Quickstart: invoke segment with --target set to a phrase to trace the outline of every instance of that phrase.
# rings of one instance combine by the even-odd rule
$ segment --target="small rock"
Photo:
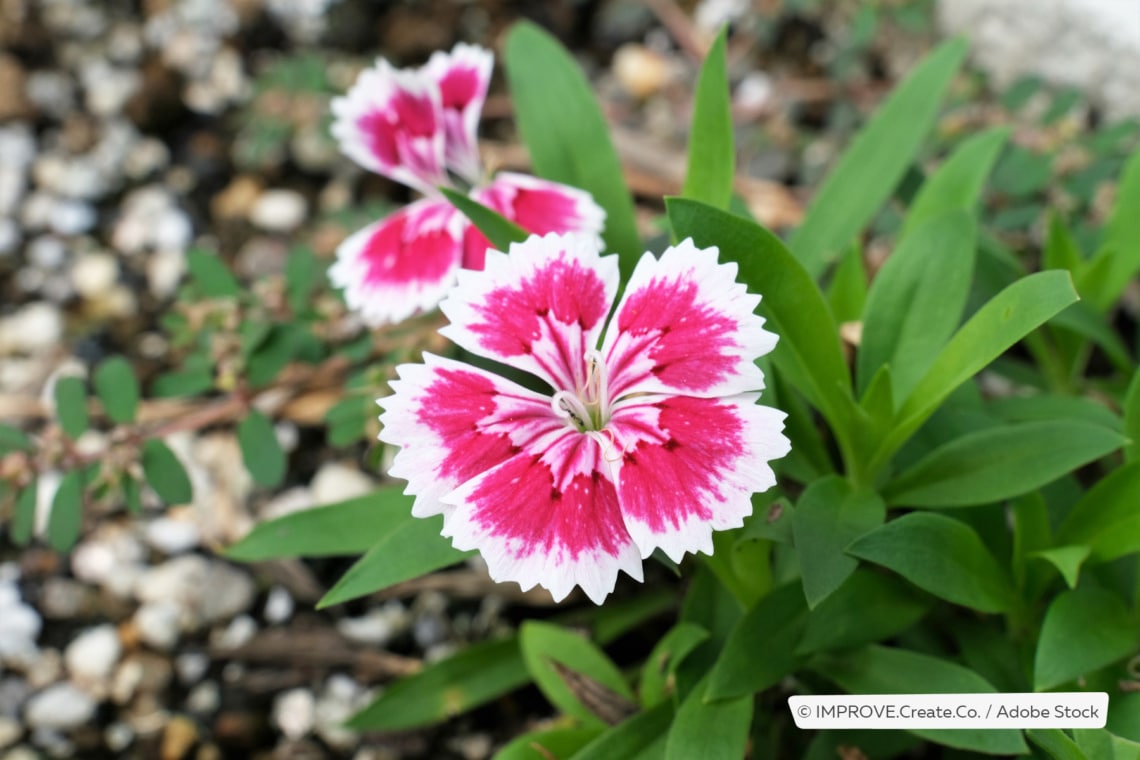
[[[32,689],[24,679],[16,677],[7,677],[0,681],[0,715],[11,717],[17,716],[22,706],[26,701]]]
[[[186,708],[190,712],[201,715],[210,715],[217,711],[221,701],[220,692],[217,682],[208,681],[199,684],[192,689],[186,698]]]
[[[160,751],[160,760],[181,760],[186,757],[198,738],[198,729],[196,723],[185,716],[176,715],[167,724],[163,734]]]
[[[196,684],[201,680],[209,669],[210,661],[208,655],[198,652],[187,652],[177,656],[175,660],[175,667],[179,680],[186,685]]]
[[[615,77],[625,90],[638,99],[644,99],[660,91],[668,83],[672,76],[668,60],[661,54],[643,45],[635,43],[627,43],[616,51],[613,58],[613,72]]]
[[[25,94],[25,71],[19,59],[6,53],[0,53],[0,122],[11,120],[28,118],[33,115],[34,111],[32,104]]]
[[[146,270],[148,286],[152,295],[159,299],[166,299],[174,294],[186,270],[186,264],[185,255],[180,251],[170,249],[158,250],[147,259]]]
[[[45,728],[67,730],[86,723],[94,716],[97,706],[96,700],[70,682],[61,682],[48,687],[34,696],[29,700],[25,709],[25,719],[29,727],[33,729]]]
[[[296,688],[279,695],[274,701],[272,717],[273,722],[289,740],[296,741],[309,734],[314,726],[316,714],[316,699],[310,690],[302,688]]]
[[[109,692],[111,699],[117,704],[124,705],[136,700],[137,695],[156,695],[166,689],[173,677],[173,669],[167,657],[149,652],[141,651],[128,654],[116,669]]]
[[[317,702],[315,710],[315,733],[329,745],[342,751],[347,751],[357,744],[358,734],[354,731],[345,727],[344,723],[356,712],[363,707],[369,696],[353,679],[342,674],[335,674],[329,678]]]
[[[176,645],[180,637],[182,613],[178,603],[173,600],[161,600],[141,605],[134,616],[134,622],[142,641],[153,648],[163,651],[169,651]]]
[[[198,555],[183,555],[145,572],[135,585],[135,596],[142,602],[158,603],[165,601],[175,601],[181,609],[181,621],[184,629],[192,630],[202,625],[227,620],[249,609],[255,593],[254,583],[247,574],[223,562],[210,560]]]
[[[254,206],[262,191],[262,187],[260,181],[249,175],[240,175],[232,180],[224,189],[213,197],[210,202],[211,215],[217,220],[228,220],[246,218],[250,216]]]
[[[24,673],[29,685],[35,689],[40,689],[59,681],[63,675],[63,666],[62,657],[57,649],[51,648],[46,648],[41,650],[29,661],[25,665]]]
[[[25,661],[35,657],[37,650],[36,641],[42,626],[42,621],[35,609],[21,601],[19,590],[13,581],[2,581],[0,585],[0,661]]]
[[[71,266],[71,278],[74,289],[81,296],[89,299],[101,296],[107,292],[117,281],[119,274],[119,266],[117,260],[109,254],[98,252],[80,255]]]
[[[70,578],[52,577],[45,579],[39,602],[39,608],[45,617],[52,619],[65,620],[76,618],[88,614],[93,605],[93,591],[87,586]]]
[[[343,618],[336,623],[337,631],[354,642],[380,647],[384,646],[407,629],[411,616],[399,601],[390,601],[380,608],[369,610],[365,615],[355,618]]]
[[[0,749],[6,748],[12,745],[22,737],[23,733],[23,729],[20,723],[14,719],[6,716],[0,715]]]
[[[0,319],[0,356],[9,353],[36,353],[59,343],[63,334],[63,316],[55,305],[41,300],[26,305],[4,319]]]
[[[259,515],[260,519],[265,520],[275,519],[290,514],[313,508],[315,503],[311,490],[307,487],[299,486],[282,492],[274,497],[261,508]]]
[[[281,586],[274,586],[268,593],[263,613],[266,622],[273,624],[285,623],[292,615],[294,610],[294,600],[288,590]]]
[[[117,753],[121,753],[134,741],[135,733],[129,725],[123,722],[116,721],[108,726],[103,733],[104,741],[109,749],[113,752]]]
[[[331,504],[365,495],[376,488],[375,482],[356,467],[337,462],[328,462],[319,468],[310,485],[315,504]]]
[[[71,199],[64,199],[56,203],[50,223],[51,229],[58,234],[66,236],[73,236],[87,232],[93,228],[97,220],[97,214],[95,209],[89,202]]]
[[[250,641],[257,632],[257,623],[248,615],[240,615],[235,618],[221,631],[211,637],[211,645],[220,649],[234,649],[242,646]]]
[[[64,661],[68,671],[77,683],[102,685],[111,675],[122,653],[122,647],[116,627],[108,623],[84,631],[69,644],[64,653]]]
[[[146,542],[154,549],[168,555],[182,554],[195,548],[199,545],[201,538],[199,527],[186,519],[180,519],[169,516],[164,516],[156,519],[147,526],[145,533]]]
[[[305,219],[308,208],[306,198],[296,191],[281,189],[274,189],[263,192],[254,203],[249,214],[250,221],[256,226],[274,232],[289,232],[301,225]]]

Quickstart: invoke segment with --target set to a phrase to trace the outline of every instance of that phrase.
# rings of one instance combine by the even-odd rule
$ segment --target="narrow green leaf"
[[[1005,612],[1017,605],[1017,596],[1007,572],[994,558],[973,529],[961,521],[940,514],[913,512],[895,519],[856,540],[847,550],[850,555],[892,569],[917,586],[946,600],[984,612]]]
[[[189,478],[182,464],[171,450],[162,440],[150,439],[143,443],[141,462],[146,480],[163,501],[172,506],[188,503],[192,500],[193,492]]]
[[[546,760],[575,757],[577,752],[601,734],[598,728],[588,727],[586,728],[561,728],[529,732],[512,740],[495,754],[493,760]]]
[[[1008,127],[997,127],[979,133],[965,140],[954,151],[923,184],[908,211],[902,233],[903,237],[926,221],[956,208],[972,213],[976,208],[985,183],[1002,148],[1008,139],[1010,132]]]
[[[141,490],[140,482],[133,477],[128,476],[124,476],[121,485],[124,501],[129,512],[133,515],[138,515],[142,513]]]
[[[1073,738],[1082,751],[1090,758],[1094,760],[1137,760],[1140,756],[1140,742],[1130,740],[1113,734],[1106,729],[1072,729]]]
[[[609,722],[601,718],[590,698],[600,694],[602,699],[608,694],[632,703],[633,695],[618,669],[600,648],[583,636],[556,625],[529,619],[520,628],[520,648],[529,673],[545,697],[562,712],[575,717],[587,725],[600,727]],[[557,664],[590,682],[591,688],[584,693],[568,680]]]
[[[214,374],[212,366],[198,365],[162,374],[156,378],[152,387],[152,392],[155,397],[165,398],[193,396],[210,390],[214,383]]]
[[[521,227],[490,208],[451,188],[441,187],[443,195],[479,229],[495,249],[506,252],[512,242],[521,242],[527,238],[529,233]]]
[[[202,295],[207,298],[232,298],[240,295],[241,287],[234,275],[218,255],[199,248],[193,248],[187,251],[187,264],[191,278]]]
[[[856,570],[836,592],[823,601],[809,613],[803,637],[796,649],[796,654],[805,655],[825,650],[850,649],[877,642],[901,633],[916,624],[930,608],[929,598],[924,598],[910,586],[884,573],[863,568]]]
[[[255,409],[250,411],[237,427],[237,438],[242,454],[244,463],[256,484],[266,487],[274,487],[280,484],[284,477],[286,469],[286,456],[277,439],[272,421],[263,413]]]
[[[139,383],[129,363],[123,357],[111,357],[100,364],[93,375],[93,384],[108,416],[116,423],[127,424],[134,421],[140,397]]]
[[[16,451],[30,451],[33,447],[33,443],[30,437],[25,433],[17,428],[7,425],[0,425],[0,455]]]
[[[454,564],[474,553],[453,549],[449,540],[440,536],[441,522],[436,518],[413,518],[409,512],[405,522],[385,535],[356,562],[318,603],[318,609],[345,602]]]
[[[723,260],[736,262],[740,268],[740,278],[749,285],[749,290],[763,296],[759,311],[769,319],[766,327],[781,337],[772,354],[772,360],[798,390],[836,426],[849,406],[850,381],[835,325],[826,302],[815,283],[777,238],[757,224],[698,202],[679,198],[666,198],[666,206],[671,225],[678,238],[691,237],[699,247],[718,246]]]
[[[790,239],[789,246],[811,277],[818,277],[827,265],[871,219],[888,198],[913,161],[924,138],[936,118],[944,92],[965,56],[968,47],[963,39],[956,39],[943,44],[914,69],[886,100],[856,137],[823,183],[809,207],[804,221]]]
[[[1042,268],[1047,269],[1064,269],[1076,276],[1085,261],[1078,244],[1064,220],[1058,212],[1052,210],[1049,215],[1049,222],[1045,244],[1043,249]]]
[[[1125,739],[1140,743],[1140,692],[1132,692],[1120,695],[1113,694],[1110,700],[1106,730]]]
[[[248,361],[247,378],[251,386],[260,387],[272,383],[284,367],[294,359],[304,340],[304,329],[298,324],[276,324]]]
[[[958,331],[945,347],[900,408],[898,416],[899,422],[873,457],[871,469],[883,465],[956,388],[974,375],[1023,337],[1077,299],[1069,275],[1059,271],[1037,272],[1020,279],[1000,292],[977,311]]]
[[[986,405],[987,410],[997,417],[1008,422],[1022,422],[1060,420],[1083,422],[1100,426],[1119,433],[1123,430],[1123,421],[1106,406],[1090,398],[1039,393],[1032,395],[1003,397],[994,399]]]
[[[666,738],[674,716],[672,702],[667,701],[633,716],[602,734],[573,756],[571,760],[659,760],[664,757]]]
[[[863,317],[864,326],[856,363],[858,391],[866,389],[874,373],[884,364],[890,365],[894,397],[900,400],[905,399],[958,326],[967,300],[973,270],[976,232],[973,217],[960,210],[928,218],[905,235],[872,282]]]
[[[1123,433],[1131,441],[1124,447],[1125,461],[1132,462],[1140,460],[1140,371],[1133,375],[1126,392],[1123,403]]]
[[[690,760],[695,757],[704,760],[737,760],[744,757],[753,713],[753,700],[751,695],[713,701],[709,700],[711,677],[705,677],[680,704],[668,733],[665,755],[665,760]]]
[[[1053,565],[1061,574],[1069,588],[1075,588],[1077,584],[1081,566],[1090,553],[1090,547],[1082,545],[1075,546],[1060,546],[1031,553],[1029,556],[1042,559]]]
[[[922,507],[960,507],[995,502],[1032,491],[1121,447],[1125,440],[1117,433],[1100,425],[1081,421],[1055,420],[996,426],[959,437],[936,449],[888,484],[883,493],[889,504]]]
[[[380,488],[364,496],[330,505],[293,513],[259,524],[240,541],[227,549],[226,556],[237,561],[252,562],[291,557],[317,557],[350,555],[364,553],[383,538],[414,518],[411,514],[412,496],[402,494],[402,486],[393,485]]]
[[[627,280],[643,250],[635,219],[632,199],[626,186],[620,162],[611,142],[608,128],[588,81],[573,60],[555,39],[531,22],[516,23],[509,33],[505,48],[505,68],[520,133],[530,152],[536,174],[586,190],[606,212],[605,240],[607,249],[619,253],[623,281]]]
[[[823,655],[812,662],[812,669],[839,685],[850,694],[970,693],[995,693],[995,689],[990,683],[969,669],[932,655],[880,646],[870,646],[850,653]],[[1020,754],[1028,751],[1019,731],[1010,729],[913,729],[911,733],[947,746],[991,754]]]
[[[25,546],[30,540],[35,531],[37,488],[37,481],[33,480],[20,491],[16,499],[15,510],[10,530],[10,534],[14,543],[18,546]]]
[[[837,323],[856,321],[861,319],[868,294],[868,280],[863,258],[863,250],[857,241],[848,247],[836,267],[827,288],[827,299]]]
[[[843,553],[845,548],[858,538],[882,524],[886,514],[885,506],[876,493],[853,490],[848,482],[835,474],[816,481],[807,488],[801,497],[792,516],[793,533],[802,575],[803,592],[809,606],[814,608],[843,584],[859,564],[856,559]]]
[[[701,69],[695,90],[693,121],[689,139],[688,168],[683,187],[683,196],[726,210],[731,199],[735,157],[733,129],[726,57],[726,44],[727,28],[722,28],[709,50]]]
[[[1089,300],[1102,311],[1107,309],[1117,301],[1129,281],[1140,269],[1140,215],[1135,212],[1140,206],[1140,150],[1137,150],[1127,162],[1120,178],[1112,212],[1105,227],[1102,243],[1096,258],[1106,257],[1110,262],[1102,286],[1088,294]]]
[[[429,665],[422,671],[388,686],[379,698],[349,721],[348,726],[356,730],[395,732],[431,725],[460,714],[520,687],[530,679],[519,651],[518,638],[513,636],[505,640],[484,642],[468,646],[449,658]]]
[[[323,277],[321,264],[316,257],[312,249],[306,245],[296,245],[290,251],[286,261],[284,274],[285,278],[287,298],[291,311],[295,314],[302,314],[308,310],[310,294]]]
[[[1088,545],[1091,549],[1090,562],[1103,562],[1140,552],[1140,511],[1137,507],[1137,496],[1140,492],[1140,461],[1132,461],[1115,470],[1091,488],[1070,511],[1057,532],[1057,544],[1062,545]]]
[[[56,416],[63,431],[72,439],[77,438],[87,430],[89,425],[89,419],[87,407],[87,394],[84,381],[77,376],[58,377],[54,387],[54,398],[56,406]]]
[[[1053,599],[1043,620],[1034,663],[1034,688],[1038,691],[1048,690],[1135,653],[1140,635],[1126,605],[1116,594],[1088,586],[1062,593]]]
[[[746,612],[732,629],[711,673],[704,698],[708,700],[736,699],[766,689],[794,670],[801,663],[794,651],[801,640],[807,615],[807,608],[799,583],[791,582],[774,590]],[[757,647],[757,642],[764,642],[762,647]]]
[[[53,498],[47,528],[48,541],[53,548],[61,552],[66,552],[75,544],[80,534],[82,523],[82,509],[84,484],[82,471],[76,470],[65,474]]]
[[[667,699],[673,691],[672,677],[676,668],[690,652],[709,637],[708,631],[700,626],[691,623],[679,622],[658,641],[643,667],[639,693],[643,707],[649,708]]]
[[[1110,361],[1116,366],[1126,372],[1131,372],[1133,364],[1128,347],[1102,314],[1087,302],[1082,301],[1073,304],[1063,310],[1049,320],[1050,327],[1061,329],[1092,342],[1103,350]],[[1078,292],[1082,289],[1078,280]]]

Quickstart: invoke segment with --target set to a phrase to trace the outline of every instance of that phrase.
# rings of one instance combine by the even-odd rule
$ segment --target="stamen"
[[[552,410],[558,416],[572,421],[579,431],[585,431],[589,428],[590,418],[589,411],[575,394],[567,391],[557,391],[551,399]]]
[[[616,439],[612,430],[603,427],[600,431],[588,431],[587,435],[597,442],[601,446],[603,459],[608,463],[615,463],[621,461],[627,451],[624,445],[619,451],[616,446]]]

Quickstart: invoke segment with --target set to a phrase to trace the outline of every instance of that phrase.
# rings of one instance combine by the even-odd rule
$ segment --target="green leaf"
[[[836,426],[849,404],[849,378],[836,327],[827,304],[815,283],[777,238],[757,224],[698,202],[679,198],[666,198],[666,206],[670,222],[677,238],[691,237],[699,247],[718,246],[722,260],[737,262],[741,277],[751,291],[762,295],[760,311],[768,320],[766,327],[781,337],[772,354],[772,360],[794,386]]]
[[[7,425],[0,424],[0,455],[6,454],[15,451],[31,451],[34,445],[30,437],[25,433],[17,428]]]
[[[438,518],[414,518],[409,511],[404,522],[386,534],[353,565],[318,603],[318,609],[341,603],[454,564],[474,553],[453,549],[449,540],[440,536],[441,522]]]
[[[247,369],[247,379],[252,387],[261,387],[272,383],[283,369],[297,354],[303,343],[305,330],[297,324],[280,324],[273,327],[268,335],[249,359]]]
[[[726,57],[726,44],[727,28],[722,28],[709,50],[701,69],[695,90],[693,120],[689,141],[688,168],[682,191],[683,196],[726,210],[731,197],[734,174],[735,151]]]
[[[586,728],[561,728],[528,732],[512,740],[495,754],[493,760],[551,760],[551,758],[569,758],[602,733],[595,727]]]
[[[1118,696],[1113,694],[1109,705],[1106,729],[1114,734],[1131,741],[1140,742],[1140,692],[1133,692]]]
[[[909,629],[921,619],[930,607],[928,598],[924,598],[910,586],[884,573],[862,568],[856,570],[837,591],[819,604],[808,616],[804,634],[796,649],[796,654],[805,655],[824,650],[839,650],[859,647],[889,638]]]
[[[152,392],[155,397],[164,398],[194,396],[210,390],[214,383],[214,372],[211,365],[201,365],[189,366],[179,370],[162,374],[156,378],[152,387]]]
[[[35,531],[37,491],[37,481],[33,480],[20,491],[16,499],[15,509],[10,530],[12,541],[18,546],[25,546],[31,539]]]
[[[973,269],[976,231],[973,219],[962,210],[928,218],[904,236],[872,282],[863,317],[862,341],[857,356],[857,389],[866,390],[874,373],[884,364],[890,365],[894,398],[905,399],[958,326],[967,300]]]
[[[252,531],[226,551],[226,557],[237,561],[252,562],[293,557],[321,557],[359,554],[365,552],[385,536],[393,532],[410,520],[413,497],[402,493],[402,486],[393,485],[380,488],[364,496],[330,505],[293,513],[256,525]]]
[[[982,191],[999,153],[1008,139],[1010,132],[1008,127],[997,127],[979,133],[963,141],[945,161],[923,184],[908,211],[902,233],[903,237],[923,223],[946,212],[956,209],[972,212],[976,209]]]
[[[108,416],[116,423],[127,424],[134,421],[140,397],[139,383],[129,363],[123,357],[111,357],[100,364],[93,376],[94,388],[101,401]]]
[[[286,456],[277,439],[273,424],[265,414],[253,408],[237,427],[237,438],[242,454],[244,463],[256,484],[266,487],[275,487],[282,482],[286,469]]]
[[[966,54],[967,46],[963,39],[954,39],[942,45],[917,66],[884,102],[844,153],[815,196],[803,222],[790,239],[789,246],[810,276],[818,277],[827,265],[872,218],[887,199],[912,163],[924,138],[937,116],[943,94]]]
[[[659,760],[664,757],[666,737],[673,718],[672,701],[666,701],[652,708],[633,716],[605,732],[573,756],[571,760]]]
[[[595,701],[621,701],[632,703],[633,695],[620,672],[603,651],[585,637],[556,625],[528,619],[520,628],[520,648],[529,673],[545,697],[563,713],[573,716],[587,725],[600,727],[610,722],[602,719]],[[588,689],[578,685],[578,679],[568,680],[563,669],[569,670],[584,683],[589,684]]]
[[[56,415],[62,429],[70,438],[75,439],[82,435],[88,429],[89,421],[87,406],[87,395],[84,381],[77,376],[58,377],[54,387],[54,397],[56,408]]]
[[[1140,756],[1140,743],[1114,735],[1105,729],[1072,729],[1073,737],[1077,744],[1086,755],[1094,760],[1137,760]]]
[[[467,217],[483,234],[494,248],[504,252],[508,251],[510,243],[521,242],[527,238],[529,233],[521,227],[490,208],[451,188],[441,187],[440,190],[452,205]]]
[[[200,248],[191,248],[186,254],[188,267],[191,278],[201,294],[206,298],[235,298],[241,293],[241,286],[230,270],[216,254],[208,252]]]
[[[1090,547],[1082,545],[1075,546],[1061,546],[1034,552],[1028,556],[1042,559],[1053,565],[1061,574],[1069,588],[1075,588],[1077,584],[1081,566],[1090,553]]]
[[[1103,239],[1097,257],[1109,257],[1110,263],[1103,287],[1087,295],[1092,303],[1102,310],[1107,310],[1120,296],[1129,281],[1140,269],[1140,215],[1135,212],[1140,206],[1140,150],[1137,150],[1128,161],[1120,177],[1112,212],[1105,227]]]
[[[986,405],[988,412],[1008,422],[1017,422],[1063,420],[1078,421],[1098,425],[1112,431],[1120,432],[1124,428],[1121,419],[1103,404],[1086,397],[1066,396],[1040,393],[1026,396],[1011,396],[994,399]]]
[[[162,500],[171,506],[189,503],[193,497],[193,490],[188,476],[180,461],[166,444],[158,439],[148,439],[142,446],[141,462],[146,480]]]
[[[710,675],[705,700],[733,699],[766,689],[794,670],[801,663],[794,651],[802,638],[808,610],[799,583],[791,582],[774,590],[746,612],[732,629]]]
[[[883,465],[956,388],[970,378],[1023,337],[1078,298],[1068,274],[1060,271],[1037,272],[1020,279],[1004,289],[978,310],[951,339],[899,409],[898,423],[871,460],[870,468],[872,472]]]
[[[700,626],[691,623],[679,622],[655,644],[643,667],[639,693],[643,707],[648,708],[668,699],[674,689],[672,682],[675,669],[693,649],[709,638],[709,632]]]
[[[296,245],[291,250],[286,260],[284,272],[287,298],[291,311],[295,314],[302,314],[308,310],[310,294],[323,276],[322,267],[311,248],[305,245]]]
[[[858,565],[857,560],[844,554],[844,549],[856,539],[882,524],[886,515],[885,506],[876,493],[862,491],[853,491],[849,482],[833,474],[815,481],[803,493],[792,516],[793,533],[802,575],[803,592],[809,606],[814,608],[844,583]]]
[[[744,757],[753,713],[753,700],[751,695],[713,701],[709,700],[711,677],[705,677],[689,694],[680,705],[668,733],[665,755],[665,760],[691,760],[698,757],[704,760],[737,760]]]
[[[1050,211],[1048,229],[1042,257],[1042,269],[1065,269],[1075,276],[1085,262],[1079,246],[1061,215],[1055,211]]]
[[[855,541],[847,550],[849,554],[894,570],[915,585],[946,600],[984,612],[1005,612],[1017,605],[1016,593],[1006,570],[999,565],[973,529],[961,521],[939,514],[915,512],[897,518]]]
[[[1125,459],[1128,463],[1140,460],[1140,372],[1136,372],[1133,376],[1128,386],[1123,403],[1123,433],[1131,440],[1124,448]]]
[[[1037,692],[1054,688],[1135,653],[1138,640],[1137,627],[1124,602],[1112,592],[1090,587],[1083,587],[1061,593],[1052,600],[1043,620],[1034,663],[1034,687]]]
[[[530,679],[519,651],[518,638],[513,636],[505,640],[476,643],[463,649],[451,657],[429,665],[422,671],[388,686],[378,699],[351,719],[347,725],[355,730],[394,732],[430,725],[460,714],[520,687]]]
[[[530,152],[535,174],[588,191],[606,212],[605,240],[607,249],[619,253],[622,282],[627,280],[643,250],[635,219],[632,199],[625,184],[620,162],[611,142],[608,127],[595,99],[590,84],[573,60],[554,38],[531,22],[519,22],[510,30],[505,47],[505,68],[519,130]]]
[[[82,523],[82,508],[84,484],[82,471],[74,470],[64,476],[53,498],[47,528],[48,541],[53,548],[61,552],[66,552],[74,545],[80,534]]]
[[[995,502],[1032,491],[1121,447],[1125,441],[1119,434],[1100,425],[1080,421],[1053,420],[992,427],[959,437],[936,449],[888,484],[883,493],[889,504],[917,507],[959,507]]]
[[[141,492],[141,488],[139,480],[129,476],[124,476],[121,485],[124,501],[129,512],[133,515],[138,515],[142,513]]]
[[[1115,470],[1091,488],[1070,511],[1058,530],[1056,542],[1060,545],[1088,545],[1091,550],[1090,562],[1103,562],[1140,552],[1140,511],[1137,507],[1137,495],[1140,491],[1140,461],[1132,461]]]
[[[996,691],[990,683],[969,669],[932,655],[880,646],[871,646],[848,653],[821,656],[811,663],[814,670],[838,684],[850,694],[955,693],[959,694],[992,693]],[[914,734],[947,746],[993,754],[1020,754],[1028,751],[1019,731],[1010,729],[912,729]]]
[[[864,310],[868,293],[868,281],[863,259],[863,250],[857,241],[847,248],[847,252],[841,257],[833,273],[827,289],[827,298],[836,322],[840,323],[860,320]]]

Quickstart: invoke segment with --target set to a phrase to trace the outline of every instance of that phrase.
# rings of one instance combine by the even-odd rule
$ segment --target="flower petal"
[[[448,167],[471,182],[478,181],[482,172],[477,140],[477,126],[490,81],[493,65],[493,55],[488,49],[460,42],[450,53],[439,51],[434,53],[421,71],[436,83],[441,95],[441,104],[446,136],[445,145],[445,156]]]
[[[617,256],[600,256],[598,240],[589,235],[548,235],[511,245],[509,255],[489,250],[484,271],[460,270],[457,285],[439,307],[452,323],[439,332],[469,351],[536,374],[560,391],[584,388],[586,376],[585,352],[595,347],[618,284]]]
[[[363,71],[346,95],[332,100],[331,109],[335,118],[331,131],[344,153],[364,167],[426,193],[447,182],[445,167],[445,128],[438,86],[434,80],[416,71],[396,69],[381,58],[374,68]]]
[[[423,199],[403,208],[392,215],[358,231],[341,243],[337,250],[337,260],[329,269],[330,280],[334,286],[343,288],[346,302],[351,309],[360,311],[366,322],[374,326],[402,320],[418,311],[434,308],[444,296],[451,285],[460,262],[464,219],[446,200]]]
[[[676,563],[688,552],[712,553],[712,531],[739,527],[752,510],[751,495],[775,485],[775,477],[767,462],[786,455],[791,445],[782,432],[785,413],[755,404],[759,394],[750,393],[715,399],[680,396],[641,396],[619,403],[607,427],[613,434],[616,451],[607,453],[610,459],[620,459],[616,473],[618,494],[625,525],[645,558],[659,547]]]
[[[517,386],[508,380],[463,363],[425,353],[424,364],[405,364],[397,368],[399,379],[391,383],[393,394],[377,401],[385,410],[380,418],[383,428],[379,440],[401,447],[390,470],[390,475],[408,480],[407,493],[416,495],[412,514],[422,517],[438,514],[449,515],[454,509],[440,500],[445,494],[530,447],[566,429],[566,421],[554,414],[549,398]]]
[[[537,584],[547,588],[558,602],[577,585],[598,605],[614,588],[619,570],[642,581],[642,560],[625,527],[614,486],[596,441],[577,431],[564,427],[562,433],[544,442],[544,448],[531,447],[443,498],[456,505],[453,513],[445,519],[444,534],[452,536],[456,549],[478,549],[487,563],[492,578],[500,582],[515,581],[525,590]]]
[[[735,282],[736,264],[717,264],[717,248],[697,249],[689,238],[667,249],[658,260],[647,252],[638,263],[607,331],[602,351],[609,373],[611,399],[635,392],[658,392],[713,397],[763,389],[763,375],[753,361],[769,351],[776,345],[777,336],[761,328],[765,320],[753,313],[761,297],[748,293],[744,285]]]
[[[600,235],[604,227],[605,211],[596,204],[589,193],[569,186],[523,174],[504,172],[498,174],[490,185],[477,189],[471,194],[474,199],[498,212],[530,233],[541,235],[552,233],[579,232]],[[473,224],[465,234],[463,267],[469,269],[482,269],[486,252],[492,245]]]

